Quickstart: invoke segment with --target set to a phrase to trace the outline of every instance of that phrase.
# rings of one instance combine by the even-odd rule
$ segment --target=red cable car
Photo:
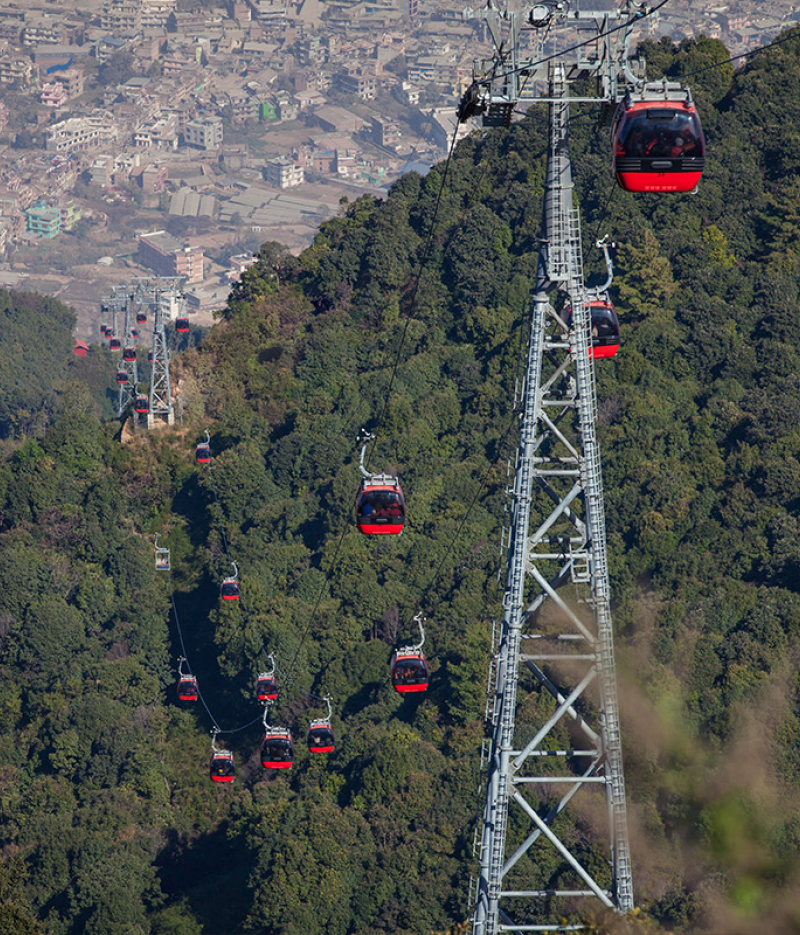
[[[147,316],[145,312],[139,311],[136,315],[136,324],[144,324],[147,320]]]
[[[116,374],[116,382],[120,385],[126,385],[128,382],[128,375],[126,371],[119,369]]]
[[[331,724],[322,718],[311,722],[307,737],[308,750],[312,753],[325,753],[334,751],[335,742],[333,730]]]
[[[178,683],[177,690],[179,700],[184,701],[196,701],[198,697],[198,687],[196,678],[191,675],[187,675],[180,678]]]
[[[148,414],[150,410],[149,400],[148,396],[142,394],[136,396],[134,404],[134,409],[136,413],[143,414]]]
[[[287,769],[292,767],[294,753],[292,740],[290,732],[287,728],[273,727],[265,724],[265,736],[261,746],[261,761],[264,768],[269,769]]]
[[[219,783],[233,783],[235,776],[235,766],[233,752],[226,750],[221,750],[213,753],[210,763],[209,770],[212,781]]]
[[[123,353],[123,360],[127,362],[132,362],[136,360],[136,348],[132,346],[125,346]]]
[[[429,674],[426,660],[423,652],[415,650],[411,647],[404,647],[394,651],[391,663],[391,679],[396,692],[403,694],[408,693],[423,692],[427,690],[429,679]]]
[[[148,363],[153,363],[153,352],[154,351],[150,350],[147,355]]]
[[[189,323],[189,319],[185,317],[177,317],[175,323],[176,333],[187,333],[190,329]]]
[[[414,619],[418,624],[422,635],[420,644],[406,646],[395,649],[391,661],[391,681],[396,691],[402,694],[424,692],[428,688],[429,674],[427,663],[422,649],[425,639],[422,614],[418,614]]]
[[[121,339],[112,336],[110,338],[110,345],[109,343],[110,350],[115,351],[120,350],[122,346],[121,343]]]
[[[328,703],[328,716],[310,721],[307,737],[307,742],[308,748],[311,753],[328,753],[334,750],[335,743],[334,734],[331,721],[332,713],[330,698],[326,696],[324,700]]]
[[[699,182],[705,165],[705,143],[701,125],[688,88],[665,80],[645,85],[642,90],[630,90],[619,105],[612,122],[612,167],[619,185],[626,190],[634,192],[692,192]]]
[[[619,320],[613,305],[606,295],[601,298],[591,299],[589,303],[591,319],[591,333],[592,337],[591,356],[596,359],[613,357],[619,349],[620,343],[620,329]],[[564,322],[570,327],[572,316],[571,307],[567,306],[563,313]]]
[[[131,329],[131,335],[133,338],[137,338],[139,333],[137,329],[133,328],[135,329]]]
[[[210,777],[212,781],[219,783],[232,783],[235,777],[235,765],[233,753],[229,750],[225,749],[218,749],[215,742],[219,729],[215,727],[212,731],[212,755],[209,766]]]
[[[256,682],[256,692],[257,698],[261,701],[273,701],[277,699],[279,691],[278,683],[273,674],[267,673],[260,673]]]
[[[233,576],[224,579],[221,586],[221,595],[222,599],[227,601],[238,600],[240,593],[238,581],[238,567],[236,563],[231,563],[234,570]]]
[[[396,535],[402,532],[405,519],[405,507],[403,495],[398,478],[387,474],[372,474],[367,471],[364,464],[367,445],[375,437],[363,431],[360,440],[363,444],[360,459],[360,468],[362,475],[361,485],[355,502],[356,519],[359,530],[367,535]]]
[[[389,475],[372,475],[371,479],[363,478],[356,502],[356,518],[360,532],[369,535],[396,535],[402,532],[405,519],[405,508],[403,495],[398,479]]]
[[[205,430],[205,441],[197,444],[195,451],[195,458],[197,463],[202,464],[209,463],[211,459],[210,438],[208,430]]]
[[[108,331],[109,331],[108,327],[106,324],[102,324],[101,323],[100,328],[101,335],[106,336],[108,335]]]
[[[196,677],[192,675],[190,671],[184,672],[183,666],[186,662],[188,668],[188,660],[182,656],[178,658],[179,666],[177,692],[179,700],[184,701],[196,701],[198,697],[198,686]]]

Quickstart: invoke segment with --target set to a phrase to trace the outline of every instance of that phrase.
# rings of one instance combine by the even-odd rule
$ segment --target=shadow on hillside
[[[252,854],[234,841],[228,840],[225,825],[188,846],[173,833],[169,843],[159,855],[158,867],[162,888],[169,901],[185,899],[197,919],[202,925],[203,935],[229,935],[243,930],[245,919],[252,902],[247,883],[252,869]]]

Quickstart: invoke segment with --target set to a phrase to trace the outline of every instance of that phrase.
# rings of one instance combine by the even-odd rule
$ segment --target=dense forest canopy
[[[100,419],[96,384],[66,373],[71,315],[51,300],[2,293],[0,433],[18,437],[0,463],[0,791],[4,848],[0,865],[0,921],[54,935],[193,935],[240,931],[277,935],[416,935],[453,928],[466,918],[491,622],[500,610],[497,574],[507,460],[515,445],[514,388],[536,258],[546,144],[544,113],[536,110],[509,130],[473,135],[457,147],[443,188],[443,167],[401,179],[383,202],[367,196],[345,206],[298,259],[267,243],[235,289],[223,318],[198,346],[177,357],[172,380],[183,406],[184,427],[121,441],[118,424]],[[729,56],[719,41],[647,45],[650,76],[691,74],[711,156],[697,196],[634,196],[614,188],[606,138],[589,112],[575,114],[571,145],[590,270],[598,282],[604,274],[593,240],[606,232],[618,243],[613,297],[624,329],[621,351],[597,366],[601,437],[638,913],[625,931],[793,932],[800,860],[798,659],[800,655],[800,156],[800,40],[756,54],[743,68],[702,69]],[[378,542],[356,532],[351,511],[358,480],[356,434],[382,417],[373,467],[398,471],[409,500],[408,524],[401,538]],[[288,673],[275,714],[297,738],[295,767],[271,776],[259,764],[260,710],[252,689],[267,648]],[[236,783],[221,789],[207,779],[210,722],[202,705],[179,705],[174,690],[181,635],[211,712],[225,730],[256,723],[225,738],[239,762]],[[402,699],[387,683],[390,646],[415,637],[412,615],[425,610],[432,686],[424,698]],[[308,720],[326,713],[306,692],[334,697],[335,752],[312,757],[301,743]],[[218,583],[238,563],[244,603],[220,603]],[[193,463],[193,445],[206,427],[212,431],[213,473]],[[155,573],[152,543],[156,532],[171,546],[172,575]],[[563,870],[549,857],[530,867],[533,883],[559,877]],[[519,717],[541,719],[549,702],[523,696]],[[52,343],[35,341],[34,314],[51,318]],[[614,919],[594,919],[598,931],[614,931]],[[22,354],[30,365],[10,381]],[[598,860],[585,833],[585,859]]]

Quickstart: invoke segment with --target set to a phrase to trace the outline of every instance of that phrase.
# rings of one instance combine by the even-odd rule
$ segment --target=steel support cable
[[[477,81],[477,85],[487,85],[495,80],[502,79],[527,70],[547,63],[553,60],[563,58],[566,54],[596,43],[598,39],[604,38],[626,28],[632,24],[652,15],[667,4],[670,0],[662,0],[656,6],[634,16],[625,22],[593,37],[531,63],[530,62],[504,72],[493,74],[491,78]]]
[[[765,45],[758,48],[709,65],[691,72],[676,76],[676,80],[680,80],[700,74],[726,64],[732,63],[740,59],[751,57],[792,40],[800,38],[800,28],[797,31],[781,39],[777,39]]]
[[[261,715],[246,724],[242,725],[238,727],[226,730],[221,729],[217,720],[214,716],[198,684],[197,687],[197,692],[203,706],[209,718],[219,734],[230,734],[239,732],[252,726],[262,720]],[[170,597],[175,621],[183,656],[189,664],[190,673],[193,671],[189,662],[186,650],[182,627],[181,626],[170,573],[168,578]]]
[[[392,391],[411,320],[416,307],[416,302],[421,280],[431,254],[434,234],[440,206],[458,136],[459,124],[456,122],[450,147],[445,163],[428,234],[420,261],[417,274],[405,318],[405,323],[403,328],[383,406],[365,464],[369,468],[369,461],[376,447],[378,430],[383,425],[391,398]]]
[[[213,473],[213,464],[209,463],[209,474],[218,514],[218,519],[224,547],[227,558],[232,562],[228,539],[225,530],[221,506]],[[260,633],[253,622],[249,609],[240,592],[237,603],[244,614],[248,625],[258,639],[261,650],[266,658],[270,657]],[[280,673],[283,678],[297,690],[303,694],[318,701],[324,701],[325,699],[303,688],[291,679],[288,674],[276,665],[276,671]],[[290,670],[307,634],[313,614],[309,621],[302,639],[289,666]],[[323,586],[314,609],[315,613],[321,599],[324,588]],[[336,552],[337,556],[341,543],[341,538]]]
[[[445,552],[427,584],[420,593],[423,598],[431,590],[441,571],[445,562],[453,550],[474,506],[483,492],[488,480],[490,471],[496,466],[496,462],[489,465],[482,475],[479,487],[469,504],[456,532],[447,547]],[[516,421],[516,414],[514,414],[507,427],[498,439],[498,449],[502,449],[502,445],[510,433]],[[359,678],[373,666],[381,653],[376,653],[367,661],[358,675]],[[433,612],[440,602],[436,602],[426,608],[428,614]]]

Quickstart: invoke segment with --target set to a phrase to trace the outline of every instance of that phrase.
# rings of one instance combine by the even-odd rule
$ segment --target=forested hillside
[[[457,147],[450,168],[402,179],[383,203],[366,196],[343,208],[299,259],[268,243],[234,292],[225,315],[198,346],[174,359],[173,385],[183,404],[184,426],[122,441],[118,422],[103,422],[94,389],[53,357],[55,403],[29,429],[4,385],[0,403],[3,434],[19,436],[0,463],[0,930],[68,935],[351,935],[428,935],[465,921],[491,626],[500,609],[497,580],[507,458],[515,443],[514,388],[535,268],[546,142],[544,114],[535,112],[509,130],[473,135]],[[800,876],[800,682],[800,296],[800,40],[755,55],[743,69],[703,67],[728,56],[718,41],[646,47],[650,76],[689,74],[706,130],[709,164],[696,196],[635,196],[616,189],[610,175],[607,134],[590,111],[574,114],[572,149],[590,267],[603,279],[594,236],[607,233],[618,243],[613,294],[624,332],[619,354],[597,364],[604,476],[637,902],[643,907],[626,931],[797,932],[796,893]],[[353,521],[360,428],[381,425],[371,467],[398,471],[409,503],[406,530],[390,542],[360,535]],[[284,676],[274,720],[291,727],[297,741],[294,768],[266,773],[259,762],[260,709],[252,687],[272,651]],[[237,758],[236,783],[219,787],[208,779],[210,717],[201,703],[178,703],[175,686],[181,635],[208,707]],[[424,610],[432,685],[426,695],[402,699],[387,681],[391,646],[416,637],[412,617]],[[310,695],[333,697],[336,751],[312,757],[302,744],[308,720],[326,712]],[[219,585],[233,558],[239,564],[242,602],[220,602]],[[154,571],[155,533],[171,547],[172,575]],[[3,334],[1,362],[55,352],[24,340],[9,357]],[[213,469],[194,464],[194,445],[208,427]],[[523,698],[522,717],[541,717],[546,701]],[[544,883],[560,870],[549,857],[535,869]],[[4,295],[8,315],[32,300]]]

